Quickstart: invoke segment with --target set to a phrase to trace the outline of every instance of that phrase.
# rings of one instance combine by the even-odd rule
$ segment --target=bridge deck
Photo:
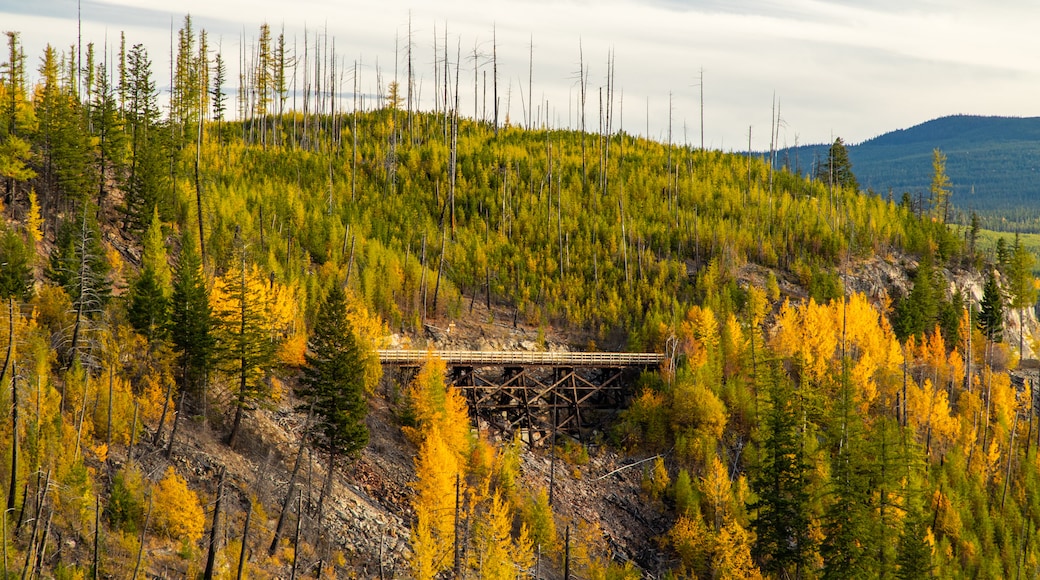
[[[620,368],[659,365],[664,359],[664,355],[656,353],[587,352],[513,351],[458,351],[436,350],[378,350],[378,354],[381,364],[400,365],[419,365],[431,356],[442,359],[450,366],[542,366],[565,367]]]

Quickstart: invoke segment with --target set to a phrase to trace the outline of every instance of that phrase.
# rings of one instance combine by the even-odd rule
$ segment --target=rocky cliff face
[[[875,257],[857,263],[849,267],[842,275],[848,291],[864,293],[877,305],[883,305],[886,300],[908,295],[913,286],[911,274],[918,266],[918,261],[903,256],[885,258]],[[1040,332],[1036,307],[1022,310],[1005,309],[1005,341],[1017,352],[1019,343],[1019,334],[1024,333],[1022,360],[1036,358],[1031,339]],[[948,297],[959,291],[968,303],[977,306],[982,300],[986,273],[960,268],[942,268],[941,273],[946,282]]]

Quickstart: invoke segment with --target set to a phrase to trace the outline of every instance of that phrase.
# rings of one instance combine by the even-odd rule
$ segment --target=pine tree
[[[990,270],[983,288],[983,296],[980,306],[980,312],[978,316],[978,327],[990,342],[1001,342],[1003,338],[1003,297],[994,272]]]
[[[214,356],[215,340],[213,332],[214,323],[205,276],[202,270],[201,260],[191,235],[183,235],[181,249],[174,272],[169,331],[174,350],[178,357],[179,381],[180,387],[200,401],[204,395],[204,381]]]
[[[169,189],[166,182],[168,176],[165,132],[159,130],[159,114],[155,84],[151,74],[151,63],[143,46],[138,44],[132,47],[129,54],[128,73],[129,90],[126,116],[129,133],[130,157],[128,170],[124,187],[126,195],[123,211],[127,217],[128,224],[133,231],[143,232],[150,222],[153,210],[158,208],[161,219],[168,221],[170,217],[169,200],[164,194]]]
[[[875,545],[879,538],[872,538],[870,526],[873,520],[874,508],[871,501],[874,493],[869,475],[865,469],[868,463],[861,450],[864,437],[862,426],[853,405],[848,375],[843,376],[842,394],[835,405],[836,421],[839,427],[839,435],[833,446],[832,456],[831,497],[824,514],[823,530],[825,535],[820,551],[824,562],[823,578],[845,579],[869,576],[877,567]]]
[[[311,435],[318,447],[328,452],[332,458],[357,454],[368,443],[368,432],[365,420],[367,409],[364,380],[363,357],[347,320],[346,296],[342,289],[336,284],[319,308],[313,334],[309,342],[301,382],[300,394],[309,404],[317,419]]]
[[[949,213],[950,200],[952,192],[950,180],[946,172],[946,156],[937,148],[933,150],[933,177],[929,188],[932,210],[936,220],[945,225],[947,221]]]
[[[165,337],[169,329],[170,298],[171,292],[171,279],[166,260],[166,254],[162,236],[162,224],[159,219],[157,210],[153,210],[153,218],[145,237],[144,257],[140,275],[133,282],[129,293],[128,318],[136,330],[151,342]]]
[[[996,255],[996,264],[998,269],[1003,272],[1006,267],[1010,262],[1010,257],[1011,255],[1005,238],[1002,236],[997,239],[995,251]]]
[[[968,251],[970,256],[974,260],[976,256],[977,243],[981,226],[981,221],[978,215],[975,211],[972,211],[969,229],[968,232]]]
[[[32,246],[26,243],[14,229],[0,226],[0,282],[0,298],[6,299],[13,297],[23,301],[31,297],[33,286],[33,257]]]
[[[179,30],[171,99],[171,120],[177,132],[177,142],[182,143],[191,132],[198,120],[201,88],[201,82],[197,60],[195,44],[196,40],[190,15],[185,15],[182,26]]]
[[[84,200],[95,181],[93,172],[90,136],[85,122],[87,118],[75,93],[75,72],[66,70],[62,78],[62,67],[56,51],[49,46],[45,50],[40,69],[42,86],[37,87],[35,98],[38,121],[35,143],[42,156],[42,176],[47,187],[44,191],[55,192],[53,202],[45,205],[69,209],[68,201],[77,202]]]
[[[774,361],[770,367],[769,408],[765,417],[766,438],[762,446],[760,464],[752,480],[752,488],[759,498],[750,507],[758,512],[752,524],[757,536],[753,552],[763,571],[782,577],[798,577],[803,567],[809,564],[815,549],[815,543],[810,533],[811,517],[806,477],[809,468],[798,429],[801,423],[792,386]]]
[[[912,336],[920,337],[934,329],[939,317],[940,305],[943,300],[941,281],[936,272],[931,252],[923,255],[912,277],[913,286],[908,296],[895,304],[892,323],[897,336],[902,341]]]
[[[91,122],[98,140],[97,153],[98,188],[97,205],[103,206],[108,180],[111,175],[119,175],[123,164],[126,145],[121,122],[118,112],[115,92],[111,84],[106,66],[102,64],[97,68],[95,96],[91,109]]]
[[[1037,298],[1037,290],[1032,273],[1035,260],[1033,254],[1027,250],[1021,242],[1017,232],[1012,250],[1007,274],[1010,299],[1009,306],[1019,312],[1019,354],[1023,353],[1024,339],[1023,311],[1035,305]]]
[[[927,538],[929,523],[927,515],[917,501],[912,501],[903,522],[903,530],[898,542],[897,562],[898,566],[896,576],[901,580],[918,580],[933,577],[934,566],[932,559],[932,548],[929,544]]]
[[[25,55],[19,41],[19,32],[6,31],[8,50],[8,57],[7,62],[0,66],[0,74],[5,98],[0,105],[0,135],[9,134],[14,134],[18,128],[19,114],[26,103],[25,82]]]
[[[25,89],[25,54],[20,45],[17,32],[8,31],[8,60],[0,68],[0,94],[4,97],[0,105],[0,178],[4,183],[6,203],[11,203],[15,196],[15,189],[18,182],[26,181],[36,176],[34,172],[28,164],[31,155],[29,142],[24,139],[29,109],[27,105]]]
[[[100,315],[111,297],[111,284],[108,277],[111,268],[101,243],[101,234],[95,219],[96,210],[91,203],[85,202],[78,216],[66,219],[59,228],[47,275],[54,282],[62,286],[71,300],[75,316],[64,363],[71,364],[73,360],[86,354],[86,346],[82,339],[91,322]]]
[[[829,149],[827,159],[816,168],[816,179],[821,182],[831,187],[839,188],[854,192],[859,190],[858,183],[852,171],[852,165],[849,159],[847,149],[842,139],[838,136]]]
[[[220,124],[223,120],[226,109],[226,94],[223,86],[226,81],[226,67],[221,53],[217,51],[214,62],[213,81],[210,91],[212,106],[212,118],[218,122],[218,134],[220,131]]]

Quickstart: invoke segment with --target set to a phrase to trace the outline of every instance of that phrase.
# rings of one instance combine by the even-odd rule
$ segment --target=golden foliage
[[[729,520],[718,533],[712,560],[713,577],[722,580],[758,580],[763,578],[762,573],[755,564],[751,555],[752,536],[746,529],[734,520]]]
[[[460,474],[458,459],[441,437],[438,425],[434,424],[429,427],[427,435],[420,447],[416,462],[416,481],[412,484],[415,494],[411,502],[419,520],[413,540],[421,549],[431,551],[435,574],[451,563],[450,556],[454,541],[454,524],[456,508],[456,483]]]
[[[698,575],[706,570],[707,564],[712,548],[712,536],[698,513],[693,515],[681,515],[666,536],[665,542],[679,557],[684,571],[691,576]]]
[[[306,352],[307,340],[307,336],[303,333],[296,333],[286,338],[279,347],[276,355],[278,360],[282,363],[288,366],[298,368],[302,367],[305,363],[304,356]]]
[[[446,371],[445,361],[430,356],[423,364],[419,372],[409,386],[406,395],[415,427],[404,427],[405,434],[415,443],[420,443],[435,426],[447,448],[451,450],[457,464],[463,464],[472,446],[470,423],[465,401],[457,389],[447,388],[445,375]]]
[[[94,436],[99,439],[108,439],[110,430],[112,443],[128,444],[130,439],[130,432],[134,409],[134,398],[129,382],[115,373],[113,369],[102,373],[102,377],[97,387],[97,403],[93,408]],[[111,405],[111,412],[112,424],[109,425],[109,409]]]
[[[552,508],[549,503],[548,493],[544,487],[540,487],[525,498],[522,508],[522,518],[528,529],[531,540],[534,545],[539,546],[542,553],[552,553],[556,548],[558,539],[555,520]]]
[[[518,538],[515,543],[511,537],[512,521],[507,504],[496,491],[484,505],[485,509],[481,513],[476,525],[475,549],[471,553],[470,567],[477,572],[479,578],[491,580],[510,580],[517,577],[518,572],[526,569],[534,564],[534,555],[526,524],[522,524]]]
[[[732,496],[732,484],[727,469],[721,460],[716,456],[711,459],[704,476],[699,479],[699,487],[709,513],[712,517],[713,528],[717,531],[721,528],[723,522],[729,515]]]
[[[367,308],[362,300],[350,292],[347,302],[347,319],[354,335],[354,339],[366,357],[364,364],[364,381],[366,392],[372,394],[382,375],[382,368],[376,350],[385,347],[386,338],[388,333],[381,317]]]
[[[35,257],[36,247],[43,239],[43,227],[44,221],[41,215],[40,207],[35,189],[34,188],[29,191],[29,211],[26,220],[26,228],[32,243],[33,256]]]
[[[652,499],[656,501],[660,499],[671,484],[671,480],[667,469],[664,463],[663,457],[659,456],[654,461],[651,468],[644,471],[641,485],[644,492]]]
[[[241,282],[244,276],[247,294],[252,302],[262,306],[263,332],[266,337],[278,344],[302,331],[303,325],[299,322],[302,315],[299,306],[297,283],[283,284],[264,274],[258,265],[246,265],[244,274],[240,265],[230,268],[224,275],[215,279],[210,294],[210,303],[215,316],[223,317],[230,323],[234,323],[240,315],[241,308],[233,291]]]
[[[687,357],[688,366],[695,369],[708,362],[709,353],[716,352],[719,342],[719,324],[713,312],[708,308],[693,306],[688,312],[679,329],[680,349]]]
[[[414,580],[433,580],[438,572],[438,545],[433,536],[429,511],[424,507],[417,507],[416,512],[416,525],[411,529],[410,544],[412,553],[408,563]]]
[[[701,432],[705,435],[716,440],[722,436],[727,420],[727,409],[719,397],[702,383],[683,378],[679,378],[673,388],[672,415],[673,428],[678,431],[689,429]]]
[[[940,454],[945,452],[953,443],[959,431],[959,425],[957,419],[951,415],[951,409],[946,389],[936,389],[930,379],[925,379],[924,384],[920,386],[911,381],[907,391],[907,401],[909,413],[909,417],[921,440],[931,439],[933,448]]]
[[[203,536],[205,517],[197,495],[188,488],[186,480],[182,477],[170,465],[162,479],[153,489],[152,499],[154,506],[152,517],[152,526],[156,532],[169,538],[183,539],[192,543],[196,542]]]

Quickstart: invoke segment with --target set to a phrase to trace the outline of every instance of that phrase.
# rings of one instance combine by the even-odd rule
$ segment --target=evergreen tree
[[[33,283],[33,256],[31,248],[13,229],[0,226],[0,298],[6,299],[12,297],[22,300],[28,299],[32,293]]]
[[[215,340],[213,332],[214,323],[205,276],[202,270],[201,260],[191,235],[183,235],[181,249],[174,272],[169,331],[174,350],[178,357],[179,381],[181,388],[198,400],[202,399],[206,374],[214,357]]]
[[[148,227],[154,209],[158,208],[161,219],[170,219],[169,199],[164,193],[168,190],[167,178],[168,174],[165,132],[160,130],[156,87],[151,75],[151,63],[143,46],[138,44],[131,48],[128,59],[128,103],[126,115],[130,145],[130,161],[124,188],[126,195],[123,211],[127,216],[128,224],[133,231],[142,232]]]
[[[62,78],[62,67],[55,50],[48,45],[40,67],[41,81],[35,96],[38,121],[35,142],[42,157],[42,175],[47,186],[45,192],[55,192],[53,200],[55,204],[68,201],[83,201],[94,182],[90,136],[85,123],[86,118],[75,92],[75,72],[66,71]]]
[[[1035,305],[1037,298],[1037,291],[1032,273],[1035,260],[1033,254],[1026,249],[1016,232],[1015,242],[1013,246],[1007,270],[1008,288],[1010,296],[1009,306],[1019,312],[1019,354],[1023,353],[1024,341],[1023,311]]]
[[[998,238],[996,245],[996,260],[998,269],[1003,272],[1005,268],[1010,262],[1010,253],[1008,248],[1006,239],[1002,236]]]
[[[35,173],[28,165],[31,155],[29,142],[23,138],[30,120],[31,112],[26,99],[25,86],[25,55],[18,40],[18,33],[7,30],[8,46],[8,60],[0,68],[0,93],[3,97],[0,107],[0,178],[4,183],[6,203],[11,203],[15,196],[15,189],[18,182],[25,181],[35,177]]]
[[[824,538],[820,551],[824,561],[823,578],[839,579],[868,577],[877,569],[874,546],[876,538],[872,538],[870,526],[873,520],[874,507],[871,502],[874,490],[866,468],[868,464],[861,448],[864,437],[862,426],[851,398],[851,387],[847,371],[843,377],[843,386],[835,407],[837,415],[838,435],[832,450],[831,498],[824,515]]]
[[[994,272],[989,271],[983,290],[983,295],[977,325],[989,341],[996,342],[1001,342],[1003,338],[1003,297]]]
[[[133,281],[129,294],[128,317],[135,329],[151,341],[164,338],[169,328],[170,300],[170,278],[162,236],[162,225],[157,212],[153,211],[153,219],[145,238],[144,258],[140,275]]]
[[[309,404],[318,419],[312,433],[315,443],[334,457],[355,455],[368,443],[368,431],[364,420],[368,409],[365,394],[363,356],[351,330],[347,315],[346,297],[342,289],[336,284],[319,308],[313,334],[309,342],[301,382],[301,395]]]
[[[849,159],[847,149],[842,139],[838,136],[829,149],[827,159],[816,168],[816,179],[829,186],[844,189],[856,193],[859,189],[858,183],[852,169],[852,165]]]
[[[7,62],[0,66],[0,71],[3,93],[5,97],[0,107],[0,136],[5,133],[14,134],[18,127],[19,114],[26,103],[25,82],[25,55],[19,40],[19,32],[6,31],[8,50],[8,57]]]
[[[199,48],[196,49],[196,36],[190,15],[185,15],[182,26],[178,31],[177,44],[171,100],[170,120],[176,133],[175,145],[179,147],[192,138],[197,124],[204,111],[205,87],[207,73],[204,52],[206,50],[204,33],[200,33],[198,40]]]
[[[920,505],[916,498],[912,498],[903,522],[903,529],[898,542],[897,561],[898,567],[896,575],[900,580],[918,580],[933,577],[934,567],[932,559],[932,548],[929,544],[927,538],[929,522],[927,515]]]
[[[212,106],[212,118],[218,122],[218,133],[219,131],[219,124],[223,121],[226,108],[226,94],[223,86],[226,81],[226,67],[221,53],[217,51],[214,62],[213,81],[210,91]]]
[[[90,310],[97,311],[109,300],[110,292],[107,282],[110,266],[106,258],[99,228],[94,216],[96,212],[93,204],[87,204],[78,214],[63,220],[57,232],[54,249],[51,254],[48,268],[46,274],[51,281],[63,287],[74,303],[84,300],[92,303]]]
[[[104,201],[107,183],[111,174],[119,175],[122,167],[126,145],[117,107],[116,95],[110,81],[106,65],[100,64],[97,70],[95,96],[91,109],[91,122],[98,140],[97,151],[98,190],[97,202],[100,207]]]
[[[978,239],[981,226],[981,222],[978,215],[975,211],[972,211],[970,224],[968,234],[969,255],[974,259],[976,252]]]
[[[933,176],[929,190],[933,215],[938,222],[945,225],[948,219],[950,202],[952,192],[950,180],[946,172],[946,156],[937,147],[933,152]]]
[[[773,362],[769,374],[769,408],[764,419],[765,439],[762,445],[760,463],[752,480],[752,488],[758,498],[750,507],[758,513],[752,522],[757,537],[753,552],[763,571],[782,577],[800,577],[803,567],[808,565],[815,550],[815,543],[810,533],[811,516],[806,476],[809,469],[799,431],[800,415],[796,407],[796,397],[789,379],[782,374],[778,363]]]
[[[935,269],[931,253],[924,253],[912,277],[913,286],[908,296],[896,303],[893,316],[893,326],[899,339],[904,341],[911,336],[920,337],[933,330],[938,319],[940,303],[942,299],[942,287]]]

